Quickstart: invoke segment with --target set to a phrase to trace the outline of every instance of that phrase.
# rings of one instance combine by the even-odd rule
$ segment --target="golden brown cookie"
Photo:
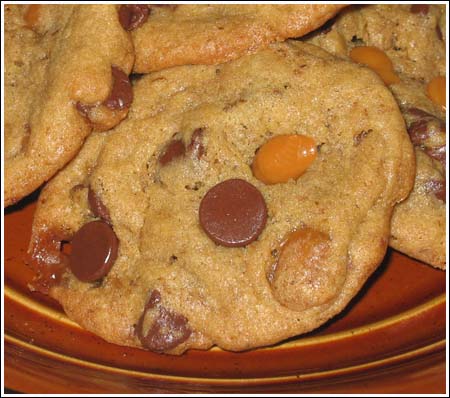
[[[408,199],[396,207],[392,223],[392,234],[390,246],[412,257],[441,269],[446,269],[446,211],[445,194],[446,181],[445,174],[446,164],[445,91],[446,60],[445,55],[445,5],[386,5],[354,6],[344,11],[324,29],[314,33],[307,40],[328,50],[336,55],[366,64],[376,70],[392,91],[401,108],[413,143],[416,149],[417,172],[415,186]],[[389,63],[389,72],[385,71]]]
[[[5,149],[5,206],[13,204],[40,186],[73,158],[92,129],[103,130],[111,128],[126,116],[132,97],[131,87],[128,81],[134,58],[131,40],[128,33],[120,26],[116,5],[16,5],[5,5],[5,71],[4,78],[5,106],[4,135]]]
[[[199,64],[213,64],[222,63],[252,52],[273,42],[301,36],[317,28],[334,15],[346,5],[333,4],[257,5],[248,4],[234,5],[229,4],[187,5],[124,5],[121,9],[121,21],[124,27],[131,31],[136,52],[135,72],[144,73],[178,65]]]
[[[44,188],[38,202],[30,248],[38,274],[33,286],[59,300],[70,318],[109,341],[175,355],[191,348],[206,349],[214,345],[236,351],[273,344],[316,328],[344,309],[381,261],[386,251],[392,207],[411,191],[414,174],[414,153],[395,99],[373,72],[348,62],[339,60],[317,47],[297,42],[272,44],[268,48],[219,66],[187,66],[171,68],[144,76],[134,84],[135,99],[127,119],[110,132],[91,135],[79,155]]]

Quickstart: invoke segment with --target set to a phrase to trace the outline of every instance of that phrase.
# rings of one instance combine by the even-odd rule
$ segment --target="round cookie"
[[[354,6],[345,10],[324,30],[316,32],[306,40],[320,46],[336,55],[346,58],[351,57],[353,49],[368,46],[373,46],[383,51],[392,63],[393,71],[398,80],[389,85],[402,111],[415,148],[417,169],[416,182],[409,198],[396,207],[392,221],[392,235],[390,241],[390,246],[412,257],[438,268],[446,269],[446,202],[445,198],[446,146],[445,108],[430,92],[430,84],[438,78],[446,75],[445,38],[445,6],[439,5],[385,5]],[[440,87],[445,99],[445,86]]]
[[[127,119],[111,132],[91,135],[79,155],[42,190],[35,216],[30,250],[38,275],[33,286],[59,300],[70,318],[111,342],[177,355],[190,348],[206,349],[214,345],[234,351],[269,345],[314,329],[344,309],[385,256],[393,206],[411,191],[414,174],[414,153],[395,100],[373,72],[334,57],[315,46],[286,41],[220,66],[180,66],[144,76],[134,84],[135,98]],[[103,245],[89,265],[96,281],[82,282],[75,276],[82,266],[72,257],[82,249],[72,247],[72,255],[66,255],[64,242],[85,239],[85,228],[98,230],[93,221],[112,228],[118,240],[117,258],[111,268],[107,261],[112,245]],[[263,180],[276,169],[260,167],[269,152],[282,163],[276,170],[288,169],[300,159],[307,168],[284,181]],[[276,142],[294,136],[300,137],[293,152]],[[108,231],[101,242],[112,241]],[[257,164],[260,175],[253,175]],[[304,145],[313,140],[315,146]]]
[[[346,5],[332,4],[258,5],[249,4],[167,5],[122,5],[121,19],[123,26],[131,31],[136,54],[134,72],[141,73],[155,71],[174,66],[194,64],[215,64],[225,62],[255,51],[259,48],[266,47],[269,43],[301,36],[317,28]]]
[[[13,204],[36,189],[70,161],[80,148],[85,138],[93,129],[104,130],[111,128],[125,117],[132,99],[132,93],[128,78],[134,59],[132,43],[128,33],[120,26],[116,5],[5,5],[5,81],[4,86],[5,102],[4,139],[5,168],[4,193],[6,206]]]

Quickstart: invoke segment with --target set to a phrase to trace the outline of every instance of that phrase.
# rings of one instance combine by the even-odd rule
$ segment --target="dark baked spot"
[[[164,307],[161,302],[162,300],[159,290],[153,290],[136,325],[135,332],[143,347],[156,352],[164,352],[172,349],[184,342],[189,338],[192,332],[188,324],[188,318]]]

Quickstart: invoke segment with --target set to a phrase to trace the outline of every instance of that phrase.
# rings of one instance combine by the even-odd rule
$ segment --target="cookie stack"
[[[407,6],[273,5],[6,5],[5,13],[5,205],[12,205],[44,184],[38,200],[29,252],[36,276],[30,287],[58,299],[71,319],[110,342],[171,354],[217,346],[234,352],[268,345],[313,330],[343,310],[383,259],[388,245],[437,267],[445,268],[445,84],[441,87],[446,68],[442,22],[445,12],[437,5],[416,12]],[[433,40],[433,54],[382,47],[384,42],[398,46],[416,40]],[[393,17],[392,28],[376,35],[379,18]],[[427,33],[419,34],[417,28],[394,30],[403,16]]]

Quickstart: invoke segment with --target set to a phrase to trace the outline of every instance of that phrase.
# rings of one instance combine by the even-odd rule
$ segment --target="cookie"
[[[233,352],[269,345],[312,330],[343,310],[381,261],[386,251],[392,207],[411,191],[414,174],[414,152],[395,100],[372,71],[334,57],[317,47],[294,41],[271,45],[266,49],[225,64],[175,67],[141,77],[134,85],[135,98],[127,119],[110,132],[91,135],[77,157],[49,183],[41,193],[35,215],[30,250],[38,276],[32,285],[60,301],[69,317],[110,342],[178,355],[190,348],[207,349],[214,345]]]
[[[119,22],[117,6],[107,5],[16,5],[10,4],[5,6],[5,71],[4,78],[5,106],[4,134],[5,174],[5,205],[13,204],[39,187],[73,158],[92,129],[103,130],[111,128],[125,117],[132,99],[131,87],[128,80],[134,58],[131,39]]]
[[[121,21],[124,27],[131,31],[136,52],[135,73],[145,73],[175,66],[193,64],[214,64],[226,62],[265,47],[271,42],[282,41],[288,38],[301,36],[317,28],[346,5],[330,4],[260,5],[243,4],[239,5],[224,4],[194,5],[141,5],[124,5],[121,9]]]
[[[369,65],[376,71],[392,91],[403,113],[416,153],[417,173],[414,188],[408,199],[396,207],[392,221],[392,235],[390,241],[392,247],[414,258],[438,268],[446,269],[446,180],[445,176],[446,160],[445,98],[446,90],[445,78],[446,68],[445,45],[445,5],[371,5],[348,8],[323,30],[314,33],[306,40],[328,50],[336,55]]]

